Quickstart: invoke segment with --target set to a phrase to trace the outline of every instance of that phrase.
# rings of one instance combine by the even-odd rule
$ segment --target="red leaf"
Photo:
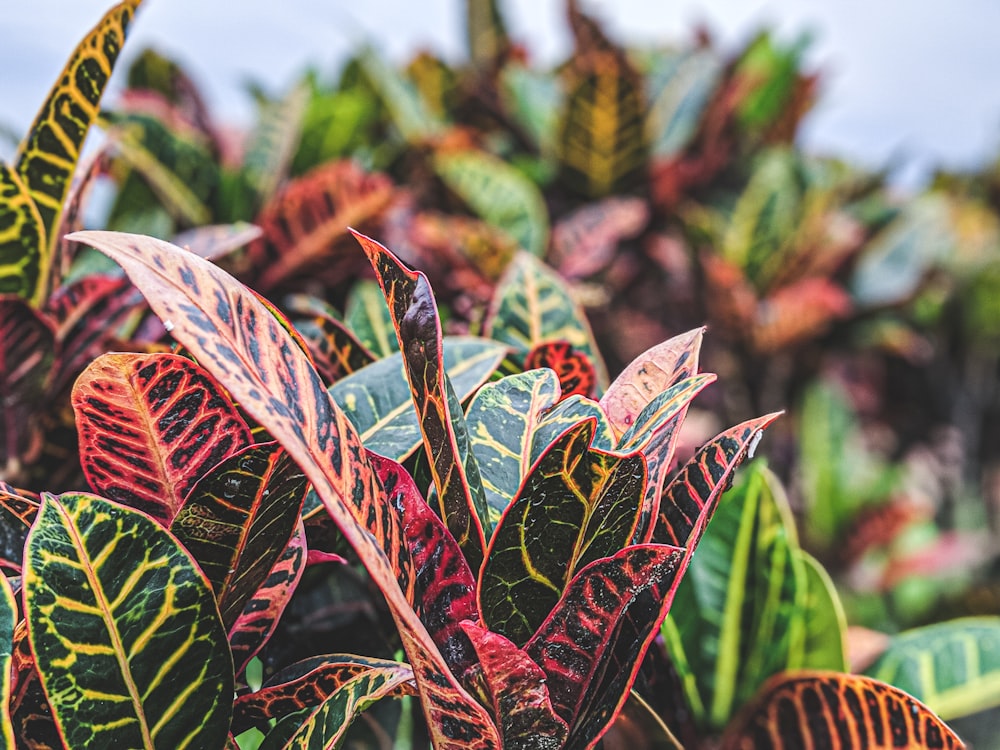
[[[400,520],[383,500],[382,489],[353,427],[331,398],[312,365],[267,307],[221,269],[168,243],[146,237],[105,232],[83,232],[71,238],[92,244],[121,264],[160,318],[173,324],[173,336],[192,351],[202,365],[222,381],[242,406],[281,442],[312,483],[317,494],[385,596],[417,680],[422,705],[435,748],[499,748],[498,732],[486,712],[457,682],[411,606],[415,580],[412,561],[403,542]]]
[[[570,279],[590,276],[604,269],[613,257],[621,241],[635,236],[641,232],[649,220],[649,210],[645,200],[633,197],[611,197],[582,207],[559,221],[553,229],[550,260],[563,276]]]
[[[560,401],[575,394],[593,399],[596,389],[596,371],[593,364],[584,352],[574,348],[568,341],[551,341],[535,345],[525,356],[524,370],[546,367],[556,372],[562,391]]]
[[[98,493],[147,513],[165,526],[171,522],[189,491],[208,470],[251,443],[250,430],[216,380],[198,365],[176,354],[106,354],[91,363],[73,387],[72,400],[77,422],[83,471],[92,488]]]

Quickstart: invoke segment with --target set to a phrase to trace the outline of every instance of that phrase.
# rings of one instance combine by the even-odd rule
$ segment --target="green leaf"
[[[601,360],[583,309],[572,297],[564,281],[553,270],[528,253],[518,253],[499,283],[491,303],[485,330],[487,336],[510,345],[518,352],[525,354],[538,344],[553,340],[563,340],[586,355],[594,365],[598,376],[598,386],[603,391],[608,381],[605,366]]]
[[[671,58],[669,76],[654,93],[646,120],[646,128],[650,139],[653,158],[670,159],[680,154],[696,135],[705,109],[717,87],[724,68],[716,51],[700,48]]]
[[[469,404],[466,414],[466,423],[469,431],[471,448],[477,459],[490,512],[491,530],[514,497],[531,465],[533,456],[532,446],[536,430],[545,414],[559,399],[559,385],[554,372],[547,369],[539,369],[505,377],[481,387]]]
[[[500,95],[505,109],[532,139],[535,145],[545,159],[554,159],[557,152],[559,132],[559,117],[565,95],[558,76],[547,71],[539,71],[513,60],[503,67],[500,76]]]
[[[39,212],[26,186],[16,170],[0,161],[0,247],[0,294],[14,294],[26,299],[37,306],[43,301],[45,282],[51,260],[44,250],[47,246],[44,226]]]
[[[357,429],[366,448],[387,457],[403,462],[421,445],[420,425],[406,378],[401,353],[391,354],[334,383],[329,390],[334,399],[349,417]],[[507,348],[497,342],[471,337],[444,337],[442,344],[444,368],[459,400],[464,401],[489,378],[505,355]]]
[[[805,633],[800,668],[846,672],[849,668],[844,637],[847,630],[847,620],[836,589],[830,576],[817,560],[803,550],[797,550],[796,554],[800,559],[805,571],[806,592],[804,608]]]
[[[386,300],[377,282],[365,280],[356,283],[352,288],[346,304],[345,321],[349,328],[366,348],[379,358],[384,358],[400,350]]]
[[[870,677],[890,683],[920,700],[945,720],[966,716],[1000,705],[1000,617],[968,617],[909,630],[893,636],[887,649],[866,672]]]
[[[545,452],[533,466],[495,529],[479,579],[480,615],[489,628],[519,645],[526,643],[556,605],[575,573],[592,561],[611,556],[628,545],[637,522],[645,481],[645,464],[640,454],[618,455],[590,448],[596,424],[591,419],[565,432]]]
[[[542,416],[535,430],[531,445],[529,465],[533,465],[545,451],[562,434],[588,420],[595,422],[595,430],[591,447],[609,452],[615,450],[615,436],[612,428],[599,404],[594,400],[578,395],[574,395],[560,401]]]
[[[263,102],[259,105],[258,120],[247,145],[243,166],[247,177],[254,188],[259,202],[267,201],[277,190],[279,183],[286,175],[298,144],[311,94],[305,82],[293,87],[280,100]]]
[[[444,129],[444,123],[432,113],[416,88],[402,75],[388,64],[383,57],[370,48],[365,48],[358,58],[365,75],[379,94],[389,113],[393,124],[406,142],[413,144],[419,144],[441,134]]]
[[[448,151],[436,155],[434,159],[435,169],[444,182],[484,220],[512,236],[523,249],[536,256],[542,256],[548,244],[549,224],[545,201],[538,187],[519,171],[502,160],[483,151]]]
[[[171,535],[145,515],[86,493],[45,496],[26,545],[24,577],[25,614],[32,648],[44,689],[68,747],[196,748],[223,746],[228,732],[234,683],[228,644],[211,589],[191,557]]]
[[[13,750],[15,746],[14,741],[13,727],[9,711],[11,701],[12,675],[12,659],[14,647],[13,639],[15,626],[18,618],[18,611],[14,593],[6,577],[0,574],[0,747],[4,750]]]
[[[48,95],[18,151],[16,169],[31,200],[37,208],[37,230],[32,229],[33,221],[26,222],[30,237],[36,232],[39,244],[18,262],[24,276],[18,292],[37,306],[47,297],[50,265],[59,237],[60,220],[80,153],[91,124],[97,119],[100,101],[124,42],[126,31],[141,0],[126,0],[112,8],[78,45]],[[0,245],[0,279],[6,275],[8,249]],[[11,183],[6,174],[0,180],[0,195],[6,199]],[[27,251],[19,238],[14,243]],[[5,232],[0,240],[8,239]]]
[[[488,69],[498,63],[509,49],[510,43],[504,21],[496,0],[467,0],[466,5],[466,31],[468,55],[474,66],[481,69]]]

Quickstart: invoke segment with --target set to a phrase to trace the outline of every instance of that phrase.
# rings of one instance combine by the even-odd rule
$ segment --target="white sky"
[[[890,0],[776,0],[763,3],[733,0],[584,0],[583,6],[605,21],[619,40],[676,41],[686,39],[696,21],[705,21],[725,47],[730,49],[765,24],[775,25],[788,40],[807,30],[814,33],[811,60],[825,72],[822,95],[803,132],[802,144],[810,150],[838,154],[876,167],[897,156],[904,165],[899,179],[909,185],[931,165],[972,166],[1000,150],[1000,46],[995,42],[1000,23],[1000,4],[994,0],[955,0],[948,4]],[[225,119],[243,121],[251,110],[241,84],[250,77],[278,90],[289,84],[309,62],[330,70],[365,38],[376,41],[397,60],[423,45],[455,60],[462,54],[464,0],[368,0],[351,4],[327,0],[244,0],[240,4],[206,0],[145,0],[126,46],[126,59],[150,44],[184,63]],[[0,123],[23,133],[76,42],[111,5],[110,0],[0,0]],[[561,0],[501,0],[511,31],[542,59],[556,60],[568,43]]]

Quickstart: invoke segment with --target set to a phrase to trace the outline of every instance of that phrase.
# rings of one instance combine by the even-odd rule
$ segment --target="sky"
[[[1000,23],[1000,4],[993,0],[955,0],[948,4],[890,0],[778,0],[755,2],[734,0],[582,0],[584,9],[603,20],[613,37],[631,42],[684,42],[698,23],[708,26],[724,49],[735,49],[762,26],[773,27],[787,41],[807,32],[813,36],[808,61],[824,77],[821,95],[801,134],[800,144],[812,152],[836,155],[873,167],[896,163],[895,181],[904,186],[917,186],[934,165],[968,169],[1000,153],[1000,48],[995,39]],[[428,48],[452,60],[462,59],[464,0],[368,0],[352,3],[322,0],[244,0],[238,5],[210,0],[146,0],[130,31],[122,63],[149,45],[183,63],[225,121],[246,123],[252,110],[243,84],[252,79],[280,92],[309,64],[333,72],[342,59],[364,41],[373,42],[398,62],[419,48]],[[0,0],[0,124],[22,135],[76,43],[112,4],[107,0]],[[562,0],[500,0],[512,34],[542,61],[555,61],[569,47]],[[0,147],[0,156],[10,158],[9,148]]]

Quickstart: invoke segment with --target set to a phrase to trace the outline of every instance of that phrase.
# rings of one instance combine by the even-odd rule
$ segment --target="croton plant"
[[[754,674],[771,679],[725,683],[741,625],[739,608],[697,609],[708,576],[698,573],[696,547],[710,539],[706,570],[736,561],[748,571],[747,535],[760,528],[759,550],[785,550],[789,571],[773,569],[755,577],[787,624],[839,641],[841,628],[807,628],[802,607],[786,618],[788,596],[807,597],[816,613],[834,607],[820,569],[787,538],[776,505],[747,490],[727,503],[719,532],[708,526],[737,470],[778,414],[749,419],[706,442],[688,457],[679,448],[689,403],[715,376],[699,372],[700,328],[646,350],[609,384],[585,319],[558,276],[532,255],[515,254],[495,290],[481,336],[446,337],[428,279],[373,239],[354,232],[381,290],[362,285],[343,318],[316,298],[282,300],[298,328],[277,307],[205,257],[235,242],[229,233],[202,252],[146,236],[104,231],[72,232],[78,208],[70,177],[138,0],[115,7],[81,44],[28,135],[14,167],[3,167],[0,219],[2,453],[0,509],[0,746],[21,748],[330,748],[344,745],[455,748],[591,748],[643,726],[666,747],[714,742],[721,731],[724,747],[963,747],[957,736],[926,706],[891,685],[838,671],[837,649],[797,648]],[[79,486],[52,492],[26,467],[50,465],[60,425],[75,432],[65,481]],[[709,680],[697,668],[712,663],[691,638],[702,622],[725,642]],[[334,639],[324,625],[362,610],[373,630]],[[121,268],[97,264],[72,243],[93,247]],[[756,626],[747,642],[759,656],[770,629]]]

